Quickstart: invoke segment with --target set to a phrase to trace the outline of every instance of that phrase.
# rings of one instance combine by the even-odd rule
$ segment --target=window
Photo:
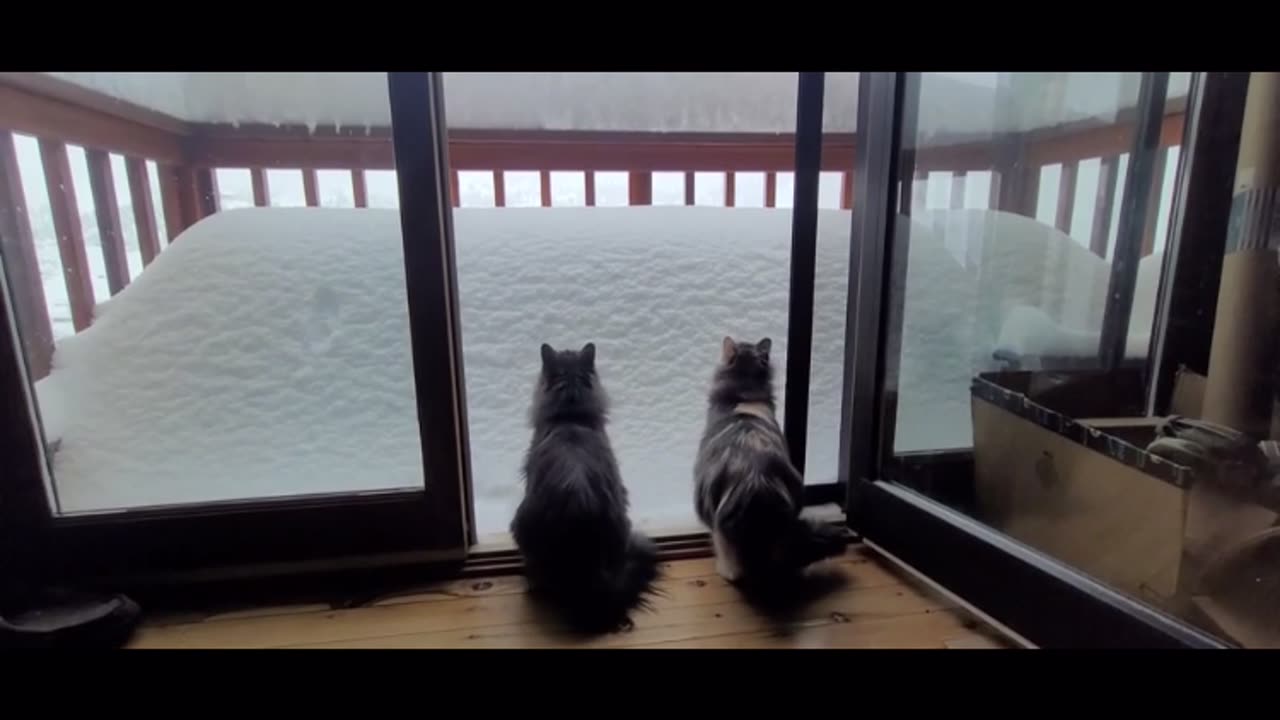
[[[16,323],[4,333],[4,354],[18,351],[3,377],[12,395],[29,401],[6,405],[5,430],[22,460],[7,482],[6,520],[30,525],[75,563],[135,563],[135,569],[345,553],[466,549],[467,528],[452,357],[423,349],[448,345],[442,231],[428,210],[450,191],[433,178],[441,156],[428,132],[435,100],[427,75],[344,74],[168,74],[141,85],[113,81],[113,76],[20,74],[6,85],[14,107],[105,92],[121,105],[116,113],[80,106],[71,122],[51,131],[17,111],[0,119],[0,173],[5,301]],[[416,171],[396,194],[414,197],[413,211],[369,210],[365,169]],[[176,116],[157,112],[177,94],[181,101]],[[299,136],[321,157],[292,152]],[[362,209],[319,207],[333,199]],[[323,127],[310,120],[336,107]],[[415,128],[393,139],[400,121]]]
[[[910,73],[868,77],[860,97],[859,171],[868,212],[855,226],[859,288],[850,328],[852,403],[846,405],[844,472],[851,482],[851,524],[873,542],[927,574],[1035,643],[1054,645],[1266,645],[1271,619],[1257,612],[1276,567],[1268,563],[1270,410],[1244,412],[1240,404],[1212,407],[1213,398],[1253,397],[1272,381],[1209,358],[1241,322],[1241,306],[1223,306],[1233,259],[1227,206],[1237,158],[1252,164],[1237,133],[1244,113],[1248,75],[1156,73]],[[1195,459],[1209,441],[1193,431],[1217,433],[1250,459],[1236,466]],[[1240,341],[1235,349],[1264,363],[1269,351]],[[1224,490],[1223,478],[1232,474],[1251,489]]]
[[[0,113],[4,137],[4,267],[20,362],[5,379],[32,400],[5,417],[5,427],[29,458],[16,488],[24,503],[6,510],[38,526],[33,533],[85,561],[169,569],[380,552],[433,551],[432,557],[462,557],[472,543],[504,534],[522,490],[519,466],[529,435],[525,420],[540,344],[597,343],[603,377],[614,399],[612,434],[632,496],[635,520],[655,535],[693,529],[691,471],[721,336],[773,337],[779,411],[799,463],[814,456],[813,502],[835,501],[842,349],[840,308],[847,299],[854,75],[832,75],[824,94],[821,74],[470,74],[448,75],[353,73],[27,73],[1,81],[19,107],[61,97],[75,111],[64,132],[28,125],[22,113]],[[124,139],[97,129],[105,121],[127,128]],[[805,347],[803,363],[787,362],[792,346]]]
[[[697,528],[691,502],[692,470],[705,413],[708,385],[723,335],[773,339],[779,409],[793,412],[786,395],[810,398],[808,377],[795,388],[787,365],[792,294],[814,294],[813,283],[792,285],[793,217],[782,201],[777,175],[795,172],[797,75],[786,73],[581,73],[513,76],[487,73],[449,75],[445,95],[468,100],[449,116],[453,167],[459,176],[492,174],[491,205],[469,203],[465,188],[454,218],[476,523],[480,537],[504,534],[523,493],[521,462],[529,441],[528,411],[542,343],[569,349],[595,342],[601,378],[611,396],[610,434],[630,495],[633,520],[653,533]],[[824,256],[820,286],[833,313],[845,303],[849,212],[833,206],[818,224]],[[823,385],[818,423],[832,423],[838,416],[842,348],[828,336],[841,330],[835,322],[823,327],[823,357],[812,364]],[[836,427],[816,432],[823,469],[810,480],[834,490]],[[527,130],[529,107],[555,107],[554,121]],[[822,158],[849,175],[848,126],[832,127],[843,131],[844,153]],[[619,199],[605,199],[606,181],[624,183]],[[857,86],[845,75],[835,89],[850,96]],[[488,108],[483,129],[471,106]]]

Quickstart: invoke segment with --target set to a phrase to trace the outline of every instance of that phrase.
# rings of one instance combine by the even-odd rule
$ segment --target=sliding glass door
[[[1216,288],[1171,279],[1189,271],[1183,256],[1221,257],[1230,184],[1189,183],[1192,153],[1202,175],[1211,163],[1235,163],[1235,152],[1221,129],[1210,135],[1205,123],[1237,123],[1244,95],[1222,93],[1223,78],[1183,73],[906,73],[865,75],[861,87],[851,288],[841,479],[849,482],[851,525],[872,543],[912,565],[1032,643],[1051,645],[1213,645],[1221,641],[1189,626],[1188,509],[1204,474],[1159,454],[1169,415],[1194,416],[1201,377],[1185,367],[1206,353],[1164,343],[1212,317]],[[1176,296],[1184,308],[1170,319],[1167,304]],[[1188,291],[1202,301],[1192,313],[1186,310]],[[1194,216],[1199,239],[1182,231]]]
[[[414,553],[429,559],[462,559],[471,533],[442,87],[438,74],[344,74],[325,87],[364,101],[371,127],[307,126],[311,96],[284,91],[311,80],[251,73],[229,78],[173,73],[149,81],[154,94],[170,83],[218,83],[225,102],[205,108],[193,100],[174,117],[126,104],[90,103],[85,87],[49,77],[3,88],[9,101],[0,117],[0,210],[4,285],[0,361],[5,463],[0,524],[16,548],[5,555],[30,573],[155,572],[354,555]],[[398,209],[368,208],[365,168],[345,169],[354,161],[385,168]],[[322,180],[359,199],[349,207],[289,207],[291,182],[299,184],[298,205],[321,206]],[[51,95],[82,100],[55,126],[37,122]],[[57,254],[54,272],[44,267],[49,249]],[[196,98],[201,87],[174,88]]]

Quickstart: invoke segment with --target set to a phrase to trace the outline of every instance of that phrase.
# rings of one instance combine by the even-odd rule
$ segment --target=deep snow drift
[[[190,228],[123,292],[100,306],[94,326],[59,343],[52,372],[37,388],[63,511],[412,486],[421,481],[398,212],[372,209],[256,208],[222,212]],[[481,534],[504,530],[521,492],[518,465],[529,434],[525,415],[543,341],[562,347],[595,341],[603,381],[613,397],[612,436],[640,523],[667,527],[692,521],[690,474],[704,409],[704,394],[722,334],[774,338],[780,389],[785,373],[790,214],[788,210],[665,207],[464,209],[454,211],[477,520]],[[899,449],[968,445],[968,384],[974,370],[994,367],[993,350],[1020,342],[1005,321],[1015,307],[1035,308],[1040,349],[1054,349],[1068,331],[1097,334],[1109,266],[1069,238],[1029,218],[971,210],[926,212],[912,224],[901,383]],[[835,479],[848,266],[849,212],[822,211],[819,230],[808,463],[811,482]],[[1138,294],[1134,334],[1148,332],[1151,302],[1144,284]],[[1144,262],[1144,278],[1158,265],[1159,257]]]

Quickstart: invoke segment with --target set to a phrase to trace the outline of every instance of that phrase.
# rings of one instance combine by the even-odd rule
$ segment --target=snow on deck
[[[422,480],[398,213],[392,209],[253,208],[220,212],[189,229],[123,292],[100,306],[93,327],[58,344],[52,375],[36,384],[63,511],[419,486]],[[691,521],[691,468],[705,408],[705,392],[722,334],[774,338],[779,382],[785,377],[790,219],[789,210],[670,207],[467,209],[454,210],[476,517],[481,534],[504,530],[521,492],[518,467],[530,433],[525,419],[543,341],[563,348],[595,341],[602,380],[614,399],[611,433],[639,523],[668,526]],[[1010,333],[1006,320],[1016,308],[1034,308],[1041,352],[1057,341],[1044,324],[1097,335],[1109,265],[1058,231],[1027,218],[992,211],[929,211],[912,222],[897,447],[906,450],[969,445],[969,381],[975,371],[995,367],[990,354]],[[820,213],[808,460],[810,481],[829,482],[836,474],[848,265],[849,212],[831,210]],[[1135,309],[1135,334],[1149,332],[1152,297],[1144,284]]]

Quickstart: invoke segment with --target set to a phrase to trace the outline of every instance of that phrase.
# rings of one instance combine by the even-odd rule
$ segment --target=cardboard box
[[[1098,372],[1070,371],[1066,372],[1001,372],[981,374],[972,384],[975,479],[978,517],[993,527],[1112,586],[1161,607],[1168,607],[1177,595],[1192,471],[1147,453],[1144,448],[1155,436],[1158,419],[1141,416],[1143,382],[1137,371]]]
[[[1280,512],[1196,478],[1191,470],[1145,452],[1161,419],[1140,415],[1142,378],[1126,371],[1109,374],[1070,371],[1053,373],[998,372],[980,375],[973,383],[974,468],[978,517],[992,527],[1105,583],[1247,647],[1280,647],[1280,619],[1271,585],[1280,586],[1280,567],[1265,559],[1280,551],[1274,542],[1242,571],[1240,550],[1280,532]],[[1183,370],[1176,379],[1170,414],[1200,417],[1206,378]]]

